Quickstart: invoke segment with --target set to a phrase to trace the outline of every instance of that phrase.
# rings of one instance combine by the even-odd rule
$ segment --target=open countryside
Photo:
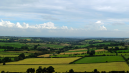
[[[93,69],[97,69],[99,71],[108,71],[106,72],[113,71],[129,71],[129,52],[128,54],[129,46],[124,44],[127,42],[125,42],[109,41],[104,39],[100,41],[101,40],[95,39],[86,39],[88,40],[84,39],[80,41],[80,39],[74,39],[64,40],[61,38],[62,39],[57,38],[53,39],[49,38],[47,38],[52,40],[50,41],[48,41],[46,37],[46,39],[40,38],[40,40],[38,40],[39,38],[36,39],[34,41],[32,37],[29,41],[22,38],[12,37],[10,40],[8,37],[8,40],[1,40],[0,42],[2,43],[0,46],[0,71],[5,71],[14,72],[12,71],[18,72],[18,71],[22,72],[26,72],[28,68],[33,68],[38,70],[41,65],[42,68],[51,66],[53,67],[55,71],[53,72],[68,72],[72,69],[77,72],[83,72],[87,71],[91,72],[95,70]],[[6,37],[0,37],[4,39]],[[55,41],[58,40],[58,42],[52,42]],[[17,45],[16,47],[16,44],[19,44],[19,46]],[[66,45],[61,45],[63,44],[68,44]],[[11,41],[11,43],[7,42],[10,41]],[[12,65],[12,68],[8,68],[11,67]],[[61,44],[60,42],[61,40]]]

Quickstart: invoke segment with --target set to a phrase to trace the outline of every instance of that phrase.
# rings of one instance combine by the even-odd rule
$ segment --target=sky
[[[129,0],[0,0],[0,36],[14,36],[33,37],[119,37],[121,38],[125,37],[129,37]]]

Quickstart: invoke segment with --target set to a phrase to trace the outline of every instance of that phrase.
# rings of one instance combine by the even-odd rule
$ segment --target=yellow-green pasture
[[[6,64],[8,65],[2,65],[1,63],[0,68],[0,73],[3,69],[6,73],[7,71],[12,72],[27,72],[25,71],[29,68],[35,68],[35,70],[40,66],[42,66],[42,68],[52,66],[55,68],[55,72],[66,72],[67,70],[67,72],[71,69],[72,69],[76,72],[84,72],[85,71],[90,72],[94,70],[95,69],[97,69],[99,71],[107,71],[108,72],[113,70],[116,71],[129,71],[129,69],[128,65],[124,62],[113,62],[109,63],[99,63],[85,64],[67,64],[53,65],[49,64],[51,65],[10,65]]]
[[[73,58],[30,58],[19,61],[15,62],[9,62],[5,64],[68,64],[73,61],[82,57],[75,57]]]
[[[18,57],[20,55],[6,55],[0,54],[0,57]],[[24,55],[27,56],[29,55]]]

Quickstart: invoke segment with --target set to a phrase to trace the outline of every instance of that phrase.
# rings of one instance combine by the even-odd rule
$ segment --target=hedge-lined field
[[[86,57],[74,62],[76,64],[80,64],[83,63],[81,64],[86,63],[103,63],[107,61],[108,62],[113,62],[126,61],[120,56],[98,56],[94,57]]]
[[[91,72],[95,69],[97,69],[99,71],[108,71],[108,72],[113,70],[118,71],[129,71],[129,69],[128,65],[124,62],[113,62],[109,63],[100,63],[86,64],[68,64],[54,65],[3,65],[5,66],[1,65],[0,66],[0,73],[3,69],[6,73],[7,71],[12,72],[27,72],[25,71],[29,68],[35,68],[35,70],[40,66],[42,66],[42,68],[46,67],[53,66],[55,70],[55,72],[66,72],[67,70],[67,72],[71,69],[72,69],[77,72],[85,72],[83,71]]]
[[[81,57],[76,57],[72,58],[30,58],[19,61],[15,62],[11,62],[7,63],[7,65],[10,64],[68,64],[73,61],[80,58]]]

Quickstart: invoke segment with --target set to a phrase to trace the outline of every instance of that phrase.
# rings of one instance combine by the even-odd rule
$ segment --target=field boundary
[[[75,60],[69,63],[69,64],[73,64],[74,62],[79,60],[85,57],[81,57],[81,58]]]
[[[123,59],[124,59],[128,66],[129,66],[128,61],[123,55],[121,55]]]

